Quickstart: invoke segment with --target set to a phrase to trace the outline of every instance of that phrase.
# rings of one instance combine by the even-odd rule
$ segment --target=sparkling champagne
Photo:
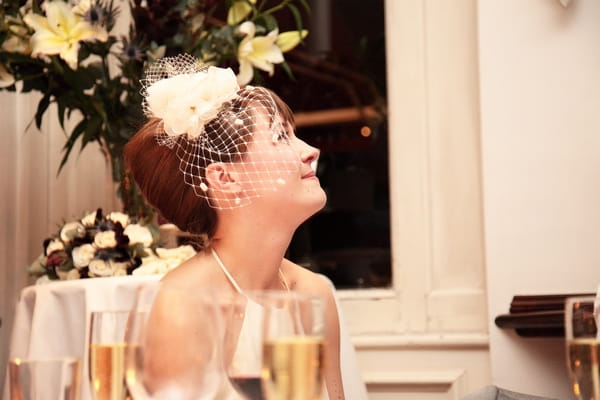
[[[266,341],[263,347],[263,380],[266,400],[317,400],[321,398],[323,382],[323,337],[293,337]]]
[[[125,364],[125,349],[126,345],[122,343],[114,344],[91,344],[90,351],[90,373],[92,394],[95,400],[124,400],[127,395],[124,378]]]
[[[600,374],[599,370],[600,348],[600,341],[592,338],[578,339],[568,341],[568,364],[572,380],[572,389],[578,400],[600,400]]]

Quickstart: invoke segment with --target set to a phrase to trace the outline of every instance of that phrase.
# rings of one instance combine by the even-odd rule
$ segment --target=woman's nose
[[[304,163],[309,163],[312,165],[314,162],[315,166],[320,154],[320,150],[312,146],[301,140],[298,140],[301,142],[302,146],[301,157],[301,161]]]

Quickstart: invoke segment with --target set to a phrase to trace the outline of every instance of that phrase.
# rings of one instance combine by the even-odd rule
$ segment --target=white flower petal
[[[238,27],[238,32],[251,38],[255,35],[256,28],[254,23],[250,21],[247,21],[243,23]]]
[[[85,226],[90,227],[95,225],[95,222],[97,210],[92,212],[86,215],[81,219],[81,223]]]
[[[153,239],[152,234],[148,228],[138,224],[130,224],[125,228],[124,233],[129,239],[129,245],[142,244],[146,247],[148,247],[153,243]]]
[[[91,40],[99,40],[103,41],[107,40],[108,36],[107,32],[103,29],[97,29],[88,22],[84,20],[82,16],[76,15],[66,2],[58,1],[53,1],[45,3],[46,17],[30,13],[24,17],[24,22],[32,28],[35,32],[31,39],[32,47],[32,56],[42,55],[58,55],[73,69],[77,69],[77,55],[80,41]]]
[[[52,239],[48,244],[46,248],[46,255],[49,255],[55,251],[60,251],[65,249],[63,242],[58,239]]]
[[[116,241],[116,236],[114,231],[110,230],[106,231],[98,232],[94,238],[94,245],[98,248],[110,248],[116,246],[117,242]]]
[[[238,75],[237,76],[237,81],[240,86],[243,86],[247,84],[252,80],[253,76],[253,70],[252,65],[249,60],[243,59],[239,59],[240,66]]]
[[[99,277],[112,276],[113,272],[112,267],[110,263],[100,259],[95,259],[90,262],[89,267],[89,272],[90,276],[95,276]]]
[[[85,234],[85,227],[81,223],[77,222],[70,222],[65,224],[62,228],[60,232],[60,239],[65,243],[70,243],[73,239],[83,237]]]
[[[88,266],[93,259],[96,253],[96,249],[93,245],[89,244],[83,244],[83,245],[76,247],[72,250],[72,257],[75,268],[80,269]]]
[[[108,219],[116,223],[119,222],[124,229],[129,223],[129,215],[126,214],[121,212],[112,212],[107,215],[107,219]]]

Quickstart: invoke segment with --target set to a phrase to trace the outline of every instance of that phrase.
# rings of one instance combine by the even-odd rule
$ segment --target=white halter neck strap
[[[210,246],[211,252],[215,260],[231,284],[235,289],[239,293],[245,295],[245,294],[231,274],[225,266],[214,248]],[[286,279],[280,267],[278,272],[284,287],[288,292],[290,289]]]

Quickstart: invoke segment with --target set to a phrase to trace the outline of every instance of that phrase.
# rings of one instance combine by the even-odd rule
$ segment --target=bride
[[[326,205],[326,196],[315,173],[319,151],[295,136],[293,114],[286,104],[274,93],[264,88],[248,86],[239,88],[232,70],[214,67],[202,68],[196,59],[186,54],[175,57],[163,59],[151,66],[143,82],[144,110],[149,119],[125,147],[125,158],[132,175],[147,199],[164,217],[184,231],[205,236],[204,248],[194,257],[170,272],[163,279],[164,284],[199,288],[209,286],[224,294],[270,289],[304,292],[321,296],[326,304],[325,386],[329,399],[346,399],[340,366],[340,323],[332,287],[326,279],[284,258],[295,228]]]

